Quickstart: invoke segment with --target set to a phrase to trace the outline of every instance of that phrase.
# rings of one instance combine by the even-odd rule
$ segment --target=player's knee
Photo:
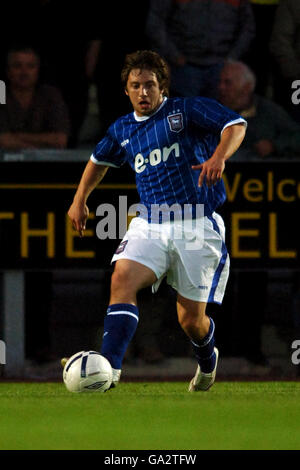
[[[180,325],[187,335],[191,337],[197,337],[195,336],[204,337],[207,333],[209,328],[209,324],[206,320],[206,318],[202,316],[198,316],[190,315],[187,313],[185,314],[180,316],[178,320],[179,320]]]
[[[130,274],[125,270],[115,270],[112,275],[111,280],[111,291],[112,293],[117,292],[124,291],[129,293],[132,289],[134,289],[133,283]]]
[[[112,292],[120,290],[124,285],[125,282],[126,284],[126,276],[124,276],[122,272],[114,271],[111,277],[111,290]]]
[[[192,328],[195,326],[195,322],[193,317],[192,317],[187,313],[183,314],[181,314],[178,319],[179,323],[183,330],[187,332]]]

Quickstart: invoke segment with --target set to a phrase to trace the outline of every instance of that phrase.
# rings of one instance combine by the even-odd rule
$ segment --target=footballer
[[[177,293],[177,313],[179,323],[191,342],[197,363],[195,375],[188,386],[190,392],[207,390],[214,384],[218,359],[218,350],[215,345],[215,326],[213,320],[206,313],[206,307],[209,302],[220,304],[223,298],[229,272],[229,258],[225,243],[225,230],[223,220],[216,210],[227,199],[222,178],[226,162],[240,146],[245,136],[246,122],[241,116],[213,100],[202,97],[168,97],[169,76],[168,67],[163,58],[153,51],[143,50],[126,55],[121,77],[125,90],[134,110],[127,115],[121,117],[109,127],[105,136],[96,146],[85,168],[68,214],[75,229],[82,235],[85,229],[89,212],[87,201],[90,194],[102,179],[110,167],[119,168],[128,163],[135,173],[137,190],[140,198],[141,210],[138,216],[133,219],[121,243],[112,258],[114,269],[111,280],[110,299],[104,322],[104,332],[100,353],[108,359],[113,369],[113,382],[115,386],[120,379],[123,357],[136,330],[139,319],[137,292],[150,285],[155,293],[164,277]],[[165,219],[163,210],[157,212],[157,208],[172,208],[171,217]]]

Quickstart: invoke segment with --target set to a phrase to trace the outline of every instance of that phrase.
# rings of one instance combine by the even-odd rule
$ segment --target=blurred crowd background
[[[10,26],[1,32],[0,51],[0,75],[7,85],[7,107],[1,107],[0,148],[28,148],[32,147],[81,148],[94,145],[102,137],[110,123],[120,115],[130,111],[129,103],[120,84],[120,72],[126,54],[139,49],[152,49],[158,51],[168,62],[171,74],[170,96],[200,95],[214,98],[244,115],[249,121],[247,140],[244,144],[244,158],[274,156],[296,156],[300,154],[298,131],[300,120],[297,89],[300,78],[300,8],[297,0],[133,0],[113,2],[86,1],[72,3],[60,0],[29,0],[25,2],[12,0],[3,6],[2,18]],[[24,133],[50,132],[58,133],[50,139],[34,140]],[[30,72],[30,60],[36,63],[35,77],[29,77]],[[43,117],[43,113],[48,113],[53,110],[52,116]],[[37,125],[37,114],[41,122]],[[35,126],[31,121],[35,115]]]

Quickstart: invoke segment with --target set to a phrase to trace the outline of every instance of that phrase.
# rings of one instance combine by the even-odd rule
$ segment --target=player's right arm
[[[89,160],[82,175],[81,179],[74,197],[73,202],[68,211],[68,215],[71,220],[74,229],[78,231],[81,237],[82,236],[86,226],[86,221],[89,215],[89,211],[88,207],[86,203],[88,198],[91,193],[103,178],[108,170],[108,166],[98,165]]]

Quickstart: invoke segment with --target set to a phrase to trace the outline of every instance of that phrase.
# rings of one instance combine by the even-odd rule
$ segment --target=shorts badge
[[[122,241],[115,252],[116,255],[117,253],[117,255],[123,252],[128,242],[128,240],[124,240],[126,241]]]

